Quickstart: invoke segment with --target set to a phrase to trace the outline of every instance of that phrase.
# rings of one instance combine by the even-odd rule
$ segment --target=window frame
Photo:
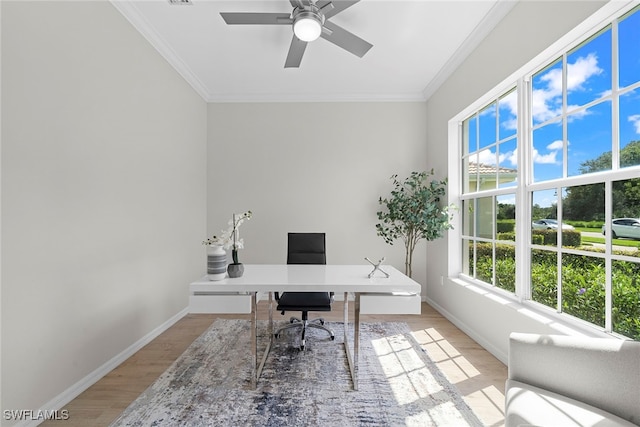
[[[621,94],[640,88],[640,81],[620,90],[618,86],[617,27],[611,24],[639,5],[635,0],[625,3],[607,4],[543,52],[456,115],[448,123],[448,134],[449,202],[459,206],[466,202],[489,196],[496,197],[514,192],[514,187],[499,188],[484,191],[464,192],[466,175],[462,167],[464,155],[463,126],[464,120],[496,102],[515,87],[518,107],[518,126],[516,138],[518,145],[517,185],[515,189],[516,224],[525,224],[531,221],[531,195],[536,191],[556,188],[560,198],[563,188],[598,183],[605,183],[605,226],[610,236],[612,216],[612,204],[611,200],[612,182],[638,177],[638,165],[621,169],[618,161],[619,145],[618,99]],[[533,182],[533,163],[530,164],[533,154],[532,133],[541,123],[534,125],[530,104],[533,76],[560,59],[563,69],[568,54],[608,27],[612,26],[613,54],[611,72],[614,76],[612,81],[613,87],[609,99],[616,100],[612,104],[612,137],[615,145],[612,149],[612,170],[572,176],[567,173],[567,161],[563,162],[563,177],[554,180],[538,182]],[[611,316],[612,300],[611,267],[612,261],[638,261],[612,254],[612,239],[605,239],[607,247],[604,254],[595,254],[564,248],[559,244],[555,251],[570,254],[595,256],[605,260],[607,271],[606,279],[605,324],[603,328],[531,300],[531,250],[536,248],[531,242],[530,231],[516,226],[516,241],[515,245],[516,269],[515,294],[463,274],[463,239],[462,214],[455,216],[453,221],[454,229],[448,236],[448,277],[476,285],[527,306],[545,310],[546,314],[554,315],[571,324],[593,327],[609,334],[613,333]],[[574,114],[576,110],[567,112],[563,102],[563,110],[559,120],[565,121],[569,114]],[[579,107],[585,109],[605,100],[599,98]],[[562,204],[559,204],[558,221],[562,219]],[[561,274],[561,257],[558,257],[558,274]],[[558,292],[560,295],[562,278],[558,277]],[[566,102],[566,86],[563,84],[563,97]],[[494,222],[493,241],[497,241]],[[563,155],[567,155],[566,143]],[[563,134],[567,132],[564,124]]]

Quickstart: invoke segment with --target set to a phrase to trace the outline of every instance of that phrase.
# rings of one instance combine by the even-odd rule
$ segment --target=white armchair
[[[640,425],[640,342],[555,335],[512,333],[510,337],[508,364],[508,376],[505,393],[505,427],[528,426],[590,426],[595,427]]]

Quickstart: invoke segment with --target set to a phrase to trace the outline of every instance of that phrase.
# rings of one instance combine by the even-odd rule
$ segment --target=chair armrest
[[[508,378],[561,394],[607,411],[633,422],[640,422],[640,342],[598,338],[516,333],[512,333],[510,337],[508,363]]]

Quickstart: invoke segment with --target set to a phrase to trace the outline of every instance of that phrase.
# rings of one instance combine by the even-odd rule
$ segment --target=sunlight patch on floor
[[[459,356],[454,358],[435,363],[436,364],[452,384],[456,384],[476,376],[480,375],[480,373],[467,359],[462,356]]]
[[[371,341],[373,348],[380,361],[383,371],[389,382],[397,402],[402,405],[411,403],[443,390],[441,386],[428,369],[422,360],[405,337],[399,335]]]
[[[412,336],[450,383],[462,388],[463,399],[486,427],[500,427],[504,425],[504,394],[499,388],[481,379],[482,374],[471,362],[434,328],[429,328],[410,332]],[[411,338],[400,335],[396,335],[373,341],[372,344],[375,352],[380,361],[398,404],[406,405],[421,399],[432,397],[437,393],[444,390],[410,342]],[[414,414],[406,419],[406,426],[440,425],[439,420],[451,420],[451,415],[458,411],[453,403],[448,401],[436,405],[426,413]],[[468,425],[461,414],[461,426]]]
[[[489,386],[475,392],[471,393],[464,397],[464,399],[470,407],[474,409],[474,411],[483,424],[487,426],[500,426],[504,425],[505,408],[504,405],[505,398],[503,392],[493,386]]]
[[[456,421],[456,425],[460,427],[467,426],[469,425],[464,419],[463,417],[456,408],[453,402],[445,402],[433,408],[429,411],[431,418],[435,421],[433,425],[437,426],[446,425],[447,422],[450,422],[452,413],[458,413],[460,418]]]
[[[405,420],[405,425],[408,427],[443,426],[450,426],[461,427],[470,426],[452,402],[443,402],[443,403],[433,407],[429,411],[409,416]]]
[[[482,374],[478,369],[434,328],[412,331],[413,336],[444,375],[448,381],[467,390],[464,399],[485,426],[497,427],[504,425],[504,393],[493,385],[479,385],[475,388],[473,383],[464,382],[479,378]]]
[[[414,337],[422,347],[426,350],[428,355],[437,365],[451,383],[455,384],[473,377],[480,375],[480,372],[452,345],[439,333],[433,328],[412,332]]]

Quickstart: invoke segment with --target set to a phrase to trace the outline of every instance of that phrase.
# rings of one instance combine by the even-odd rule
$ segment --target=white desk
[[[354,387],[357,391],[357,375],[359,346],[360,314],[420,314],[420,285],[390,265],[383,266],[384,271],[390,274],[387,278],[379,272],[372,278],[367,277],[373,268],[367,265],[245,265],[245,271],[242,277],[233,279],[229,278],[219,281],[210,281],[206,275],[190,284],[190,313],[251,313],[252,369],[252,386],[256,386],[273,341],[273,292],[288,292],[321,291],[344,293],[344,343]],[[269,314],[268,330],[270,338],[260,363],[258,365],[257,344],[257,305],[259,293],[268,294]],[[348,296],[350,292],[354,294],[354,347],[353,358],[349,350],[347,333],[348,317]]]

